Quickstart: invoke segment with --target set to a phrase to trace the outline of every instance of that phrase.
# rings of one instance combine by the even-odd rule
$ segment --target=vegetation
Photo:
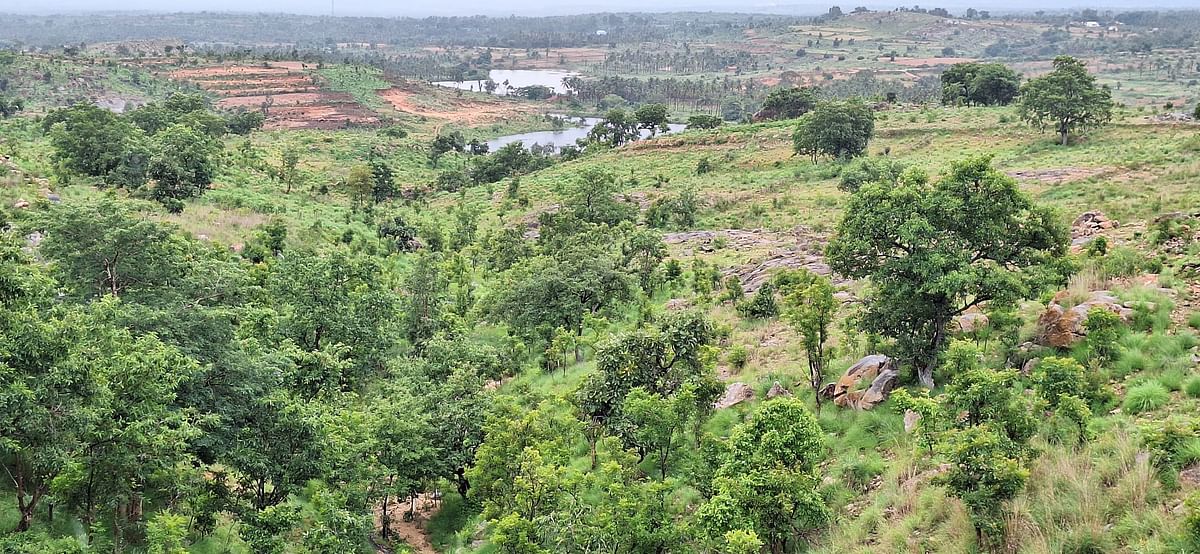
[[[0,116],[0,529],[0,551],[18,553],[687,552],[1192,552],[1200,540],[1194,482],[1200,463],[1196,228],[1197,178],[1195,130],[1180,111],[1195,105],[1197,13],[1077,11],[1008,16],[912,7],[885,12],[846,7],[815,18],[710,13],[390,19],[211,13],[0,17]],[[570,71],[564,82],[506,83],[497,70]],[[1061,149],[1038,135],[1042,127],[1060,132],[1061,115],[1075,144]],[[1025,80],[1059,55],[1067,57],[1046,77]]]

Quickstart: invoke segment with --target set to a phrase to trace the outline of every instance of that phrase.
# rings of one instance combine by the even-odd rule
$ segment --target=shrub
[[[1192,312],[1188,317],[1187,321],[1187,325],[1192,328],[1200,330],[1200,312]]]
[[[748,362],[748,352],[746,348],[740,344],[731,348],[727,356],[727,361],[730,365],[732,367],[739,372],[745,368]]]
[[[1125,412],[1132,414],[1136,414],[1157,409],[1162,407],[1170,400],[1170,394],[1166,387],[1157,381],[1150,381],[1131,387],[1127,392],[1122,407]]]
[[[1157,380],[1162,386],[1171,391],[1178,391],[1182,389],[1183,383],[1185,376],[1182,370],[1174,368],[1163,372],[1157,379]]]
[[[1200,376],[1189,378],[1185,383],[1183,389],[1188,396],[1194,398],[1200,398]]]
[[[743,317],[757,319],[763,319],[777,316],[779,312],[779,308],[774,295],[774,288],[768,281],[761,286],[752,298],[737,305],[737,310]]]

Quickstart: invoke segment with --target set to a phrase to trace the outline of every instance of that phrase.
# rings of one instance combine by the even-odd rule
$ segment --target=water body
[[[493,93],[502,96],[507,95],[522,87],[537,85],[548,87],[558,93],[567,92],[561,81],[566,78],[580,75],[574,72],[551,70],[490,70],[489,77],[497,86]],[[482,80],[476,81],[444,81],[432,82],[436,85],[446,87],[478,92],[486,92],[486,82]]]
[[[519,141],[528,147],[536,144],[542,146],[552,145],[557,149],[570,145],[575,145],[577,140],[585,138],[593,127],[602,120],[598,118],[566,118],[568,126],[560,130],[538,131],[505,136],[488,141],[489,151],[494,151],[508,144]],[[658,135],[673,133],[684,130],[685,124],[669,124],[669,131]],[[649,131],[643,129],[641,137],[645,138],[650,135]]]

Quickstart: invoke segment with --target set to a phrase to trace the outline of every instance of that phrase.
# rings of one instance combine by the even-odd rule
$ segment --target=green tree
[[[1007,105],[1015,99],[1020,89],[1020,76],[1003,64],[966,62],[953,65],[941,75],[942,89],[942,103],[948,105],[962,104],[971,105]]]
[[[1033,204],[1011,178],[991,167],[989,157],[977,157],[953,163],[949,172],[933,186],[922,172],[909,170],[896,188],[872,183],[853,196],[828,248],[829,263],[838,273],[854,278],[870,277],[875,286],[862,321],[864,330],[895,339],[898,352],[917,369],[919,380],[925,387],[933,388],[933,370],[946,341],[946,329],[953,317],[988,302],[1002,305],[1032,295],[1044,283],[1045,267],[1066,252],[1067,228],[1049,211]]]
[[[799,286],[784,298],[786,318],[801,336],[809,366],[809,377],[818,413],[821,406],[820,388],[823,380],[826,366],[831,356],[826,346],[829,335],[829,328],[836,314],[837,304],[833,296],[833,286],[826,277],[808,274],[808,284]]]
[[[286,184],[285,194],[290,194],[293,187],[299,180],[299,173],[298,166],[300,159],[300,154],[298,149],[290,147],[284,150],[281,154],[281,164],[278,171],[279,179]]]
[[[660,472],[660,479],[665,481],[671,455],[678,445],[676,438],[684,433],[687,425],[692,418],[697,416],[697,405],[696,386],[691,383],[685,383],[676,393],[668,397],[648,392],[643,388],[635,388],[627,394],[622,407],[622,411],[633,426],[632,434],[637,442],[655,451]]]
[[[578,178],[563,186],[559,194],[563,196],[563,206],[582,222],[615,226],[621,222],[635,220],[637,213],[636,205],[618,198],[623,189],[613,173],[604,169],[588,168],[581,171]]]
[[[813,110],[817,105],[818,101],[817,94],[817,89],[810,87],[800,87],[796,88],[783,88],[772,90],[767,96],[760,111],[755,117],[759,119],[769,119],[773,120],[798,118]]]
[[[148,168],[148,177],[154,181],[152,197],[169,206],[178,206],[178,201],[200,195],[208,188],[217,172],[216,157],[221,149],[221,144],[210,136],[203,134],[183,125],[174,125],[161,131],[153,137],[152,153]]]
[[[717,471],[713,484],[716,494],[696,511],[697,525],[711,541],[722,542],[726,533],[736,530],[751,530],[776,554],[788,552],[805,533],[825,525],[832,516],[819,491],[820,481],[819,466],[824,456],[823,433],[815,418],[799,399],[777,398],[763,404],[749,421],[735,428],[730,436],[727,456]]]
[[[1098,127],[1111,120],[1114,106],[1108,86],[1097,86],[1094,76],[1088,73],[1083,62],[1069,56],[1060,56],[1054,59],[1054,71],[1044,76],[1032,79],[1022,86],[1018,106],[1020,118],[1044,131],[1048,127],[1054,128],[1064,146],[1068,144],[1069,135]]]
[[[659,132],[669,132],[669,127],[668,122],[669,112],[667,106],[663,104],[644,104],[636,109],[633,116],[637,123],[638,128],[650,131],[651,137]]]
[[[798,154],[810,156],[815,162],[819,156],[825,155],[841,159],[848,159],[864,154],[874,131],[874,115],[871,109],[860,101],[855,100],[844,102],[821,102],[813,111],[802,118],[793,136],[794,151]]]
[[[637,117],[623,109],[617,108],[608,111],[603,119],[596,124],[588,133],[588,142],[595,143],[614,148],[629,142],[635,141],[640,137]]]
[[[1004,505],[1022,490],[1029,473],[1022,465],[1019,459],[1013,456],[1001,436],[987,426],[973,426],[952,433],[948,445],[948,457],[951,464],[950,471],[939,479],[966,505],[976,532],[977,540],[981,548],[989,546],[991,541],[1000,541],[1004,527]]]

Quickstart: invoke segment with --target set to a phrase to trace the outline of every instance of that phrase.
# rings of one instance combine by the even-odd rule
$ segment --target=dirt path
[[[394,501],[389,504],[389,514],[391,518],[391,523],[390,527],[392,535],[404,541],[418,554],[437,554],[425,531],[425,526],[428,520],[441,505],[428,494],[422,494],[416,498],[416,510],[412,521],[404,521],[404,515],[413,504],[407,500],[398,504]],[[376,504],[375,513],[375,530],[377,535],[382,531],[382,508]]]

